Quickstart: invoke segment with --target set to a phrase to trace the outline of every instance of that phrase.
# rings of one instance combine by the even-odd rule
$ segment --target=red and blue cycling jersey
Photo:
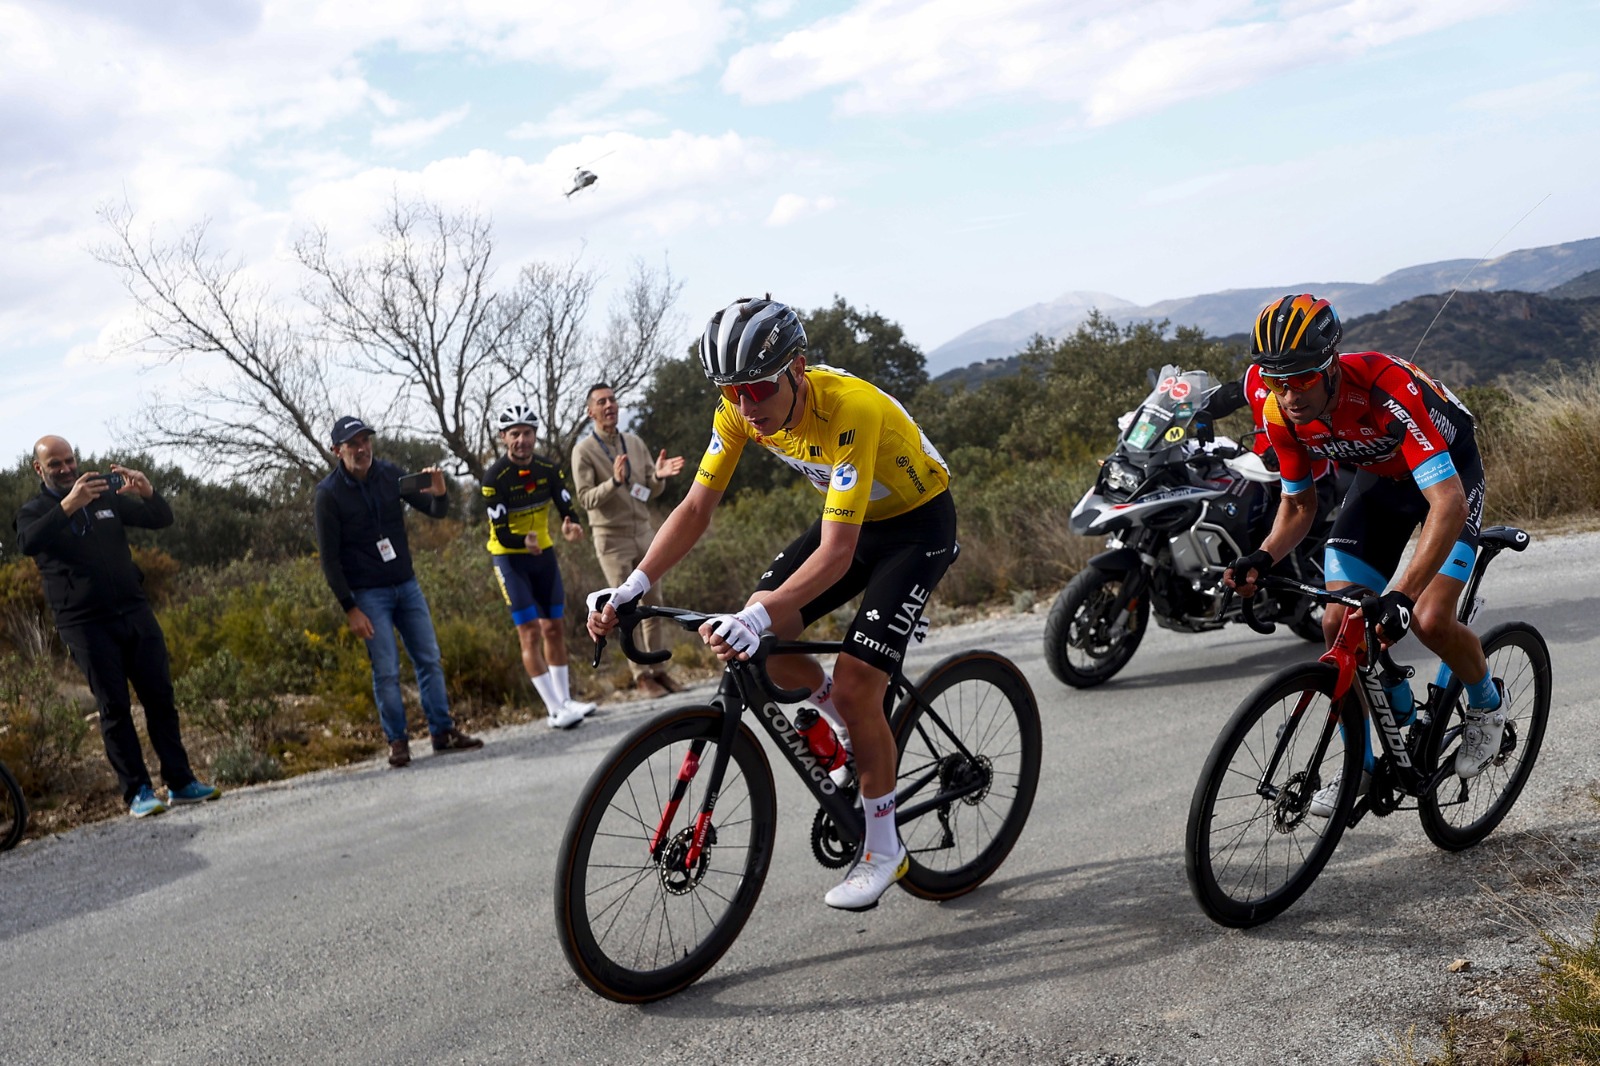
[[[1395,480],[1413,479],[1418,488],[1427,488],[1457,474],[1449,448],[1463,433],[1470,440],[1473,421],[1470,411],[1448,388],[1408,361],[1376,352],[1338,354],[1337,359],[1341,371],[1337,394],[1322,417],[1304,425],[1295,425],[1281,413],[1276,396],[1263,385],[1257,365],[1248,370],[1244,386],[1257,426],[1264,426],[1278,457],[1284,494],[1293,494],[1311,489],[1320,462],[1332,461],[1367,470],[1374,475]]]

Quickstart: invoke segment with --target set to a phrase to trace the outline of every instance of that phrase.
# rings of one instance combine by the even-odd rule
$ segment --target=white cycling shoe
[[[882,894],[906,873],[909,867],[909,854],[902,844],[895,856],[880,856],[870,852],[864,853],[842,882],[829,891],[825,897],[826,904],[837,909],[853,911],[864,911],[876,907]]]
[[[1309,806],[1309,813],[1315,817],[1326,819],[1332,816],[1337,805],[1339,792],[1342,784],[1342,766],[1328,784],[1315,793]],[[1370,772],[1363,770],[1357,792],[1357,798],[1366,794],[1370,787],[1371,776]]]
[[[597,705],[593,703],[574,700],[568,700],[564,707],[565,712],[576,713],[580,720],[587,717],[597,709]]]
[[[1477,776],[1487,764],[1499,754],[1503,738],[1506,718],[1501,707],[1475,716],[1469,712],[1464,718],[1462,741],[1456,753],[1455,772],[1461,779],[1469,779]]]
[[[553,729],[569,729],[580,724],[585,716],[583,712],[576,710],[573,704],[569,702],[556,708],[547,708],[547,725]]]

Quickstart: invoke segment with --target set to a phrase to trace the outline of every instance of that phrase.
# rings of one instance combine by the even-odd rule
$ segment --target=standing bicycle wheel
[[[26,829],[29,812],[22,789],[7,767],[0,762],[0,851],[9,850],[19,843]]]
[[[705,974],[732,944],[758,900],[773,851],[777,802],[770,766],[756,738],[743,724],[738,727],[703,851],[692,866],[686,860],[718,748],[724,715],[714,708],[703,706],[672,711],[635,728],[592,775],[570,818],[556,868],[555,903],[558,938],[579,979],[601,995],[620,1002],[645,1002],[673,994]],[[670,817],[666,817],[676,784],[687,775],[687,788]],[[652,855],[651,842],[659,833],[661,842]]]
[[[1548,649],[1540,633],[1526,622],[1506,622],[1489,630],[1482,642],[1491,677],[1502,682],[1506,727],[1499,754],[1472,780],[1448,775],[1435,791],[1419,799],[1419,814],[1425,833],[1437,846],[1449,850],[1461,850],[1479,843],[1502,821],[1517,799],[1532,770],[1541,747],[1549,712],[1551,693],[1551,667]],[[1454,758],[1454,747],[1462,732],[1462,709],[1460,700],[1432,722],[1422,765],[1432,768]]]
[[[1034,800],[1041,763],[1041,731],[1036,703],[1027,681],[1010,661],[987,651],[950,657],[932,668],[916,686],[924,705],[911,698],[895,733],[899,754],[897,785],[901,837],[911,858],[908,872],[899,883],[913,895],[930,900],[947,900],[973,890],[997,870],[1018,839]],[[938,792],[966,788],[971,790],[914,818],[906,815]]]
[[[1366,723],[1352,694],[1334,703],[1335,668],[1321,662],[1288,667],[1264,681],[1231,717],[1208,756],[1192,798],[1186,836],[1186,871],[1192,892],[1206,914],[1219,924],[1244,928],[1270,920],[1293,903],[1309,887],[1331,855],[1347,823],[1359,786]],[[1310,810],[1315,794],[1342,772],[1341,784],[1331,818],[1317,818]]]

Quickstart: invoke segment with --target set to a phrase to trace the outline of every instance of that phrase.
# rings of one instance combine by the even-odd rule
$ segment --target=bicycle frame
[[[1375,721],[1377,738],[1385,756],[1391,785],[1409,797],[1428,795],[1455,772],[1448,763],[1425,774],[1410,757],[1437,713],[1458,699],[1463,683],[1446,668],[1440,673],[1446,684],[1429,683],[1427,699],[1418,702],[1408,741],[1395,717],[1391,702],[1382,684],[1382,676],[1411,676],[1407,669],[1396,664],[1378,641],[1375,623],[1368,623],[1359,612],[1359,600],[1345,592],[1330,592],[1284,578],[1267,577],[1264,585],[1296,589],[1348,608],[1332,647],[1318,659],[1338,671],[1329,713],[1309,765],[1320,765],[1339,720],[1341,700],[1356,699],[1361,722]],[[1483,602],[1477,593],[1489,563],[1504,549],[1524,550],[1530,540],[1524,531],[1498,525],[1482,531],[1473,569],[1458,606],[1457,618],[1463,625],[1471,624]],[[1274,802],[1279,790],[1270,784],[1282,759],[1287,741],[1295,730],[1286,728],[1257,786],[1257,794]],[[1384,791],[1374,788],[1353,807],[1348,825],[1353,826],[1370,810],[1385,815],[1398,808],[1386,800],[1377,801]],[[1312,699],[1308,693],[1291,714],[1290,721],[1297,724]],[[1257,625],[1249,601],[1244,602],[1248,622],[1258,631],[1271,632],[1271,625]]]
[[[717,751],[712,763],[684,865],[691,869],[698,863],[710,833],[715,806],[721,791],[735,737],[746,709],[754,709],[755,717],[838,830],[839,838],[848,845],[858,845],[865,836],[864,813],[833,781],[778,703],[799,703],[809,693],[778,689],[764,671],[764,661],[771,655],[841,653],[843,642],[784,641],[768,636],[752,659],[730,661],[711,704],[722,716]],[[891,734],[897,736],[906,716],[919,708],[925,720],[932,721],[961,755],[971,761],[974,756],[898,668],[890,676],[883,703]],[[986,787],[981,780],[950,784],[914,805],[906,803],[940,777],[938,765],[897,792],[897,819],[903,825]],[[700,773],[705,740],[698,740],[686,752],[671,793],[650,842],[650,854],[657,859],[670,838],[666,828],[672,824],[691,783]],[[661,661],[668,653],[640,653],[631,640],[631,628],[645,617],[665,617],[687,628],[697,628],[706,616],[669,608],[640,607],[625,614],[621,634],[625,655],[638,662]]]

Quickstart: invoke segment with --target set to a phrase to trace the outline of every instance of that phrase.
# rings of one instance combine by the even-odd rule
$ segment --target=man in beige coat
[[[619,585],[644,557],[654,533],[646,503],[660,492],[663,479],[676,475],[685,462],[681,456],[668,458],[664,449],[652,462],[648,448],[637,435],[618,430],[619,407],[610,384],[600,383],[590,388],[585,408],[592,421],[591,428],[580,435],[573,449],[570,466],[579,501],[587,512],[598,560],[609,584]],[[653,698],[678,690],[679,686],[666,671],[631,663],[637,689]],[[652,618],[641,625],[636,635],[642,651],[668,648],[666,621]],[[652,605],[662,603],[659,584],[640,601]]]

